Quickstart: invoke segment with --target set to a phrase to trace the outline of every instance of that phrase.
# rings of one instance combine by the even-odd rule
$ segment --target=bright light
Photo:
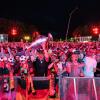
[[[24,36],[24,38],[27,42],[28,41],[30,40],[30,36]]]
[[[11,31],[13,31],[10,33],[14,36],[17,35],[17,30],[13,28]]]
[[[1,34],[1,40],[5,39],[4,38]]]
[[[92,30],[94,34],[98,34],[99,32],[99,28],[95,27],[92,29]]]

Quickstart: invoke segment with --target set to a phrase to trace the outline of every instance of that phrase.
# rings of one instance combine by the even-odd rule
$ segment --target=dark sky
[[[70,25],[69,32],[72,32],[77,26],[86,24],[90,22],[100,21],[100,2],[96,0],[1,0],[0,3],[0,16],[1,18],[5,18],[13,20],[17,20],[28,24],[32,24],[37,26],[38,27],[42,30],[52,31],[59,32],[63,34],[67,33],[66,32],[68,19],[69,17],[69,13],[76,7],[78,7],[78,10],[75,11],[72,16]]]

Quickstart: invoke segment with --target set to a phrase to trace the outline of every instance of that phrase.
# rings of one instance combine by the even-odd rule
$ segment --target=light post
[[[67,40],[67,38],[69,31],[69,27],[72,15],[78,8],[77,7],[75,8],[70,12],[68,22],[66,33],[66,39],[64,40]]]
[[[28,42],[31,38],[29,35],[25,35],[27,36],[24,36],[24,40]]]
[[[98,37],[98,41],[100,41],[100,27],[96,26],[95,25],[92,29],[92,33]]]

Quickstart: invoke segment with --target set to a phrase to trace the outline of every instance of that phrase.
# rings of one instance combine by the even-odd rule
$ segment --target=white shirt
[[[59,62],[58,64],[57,62],[58,70],[61,71],[63,70],[62,63],[62,62]]]
[[[66,62],[61,62],[61,61],[58,63],[57,64],[59,72],[62,72],[65,66],[66,67],[67,66]],[[63,65],[64,63],[64,67]]]
[[[95,59],[91,57],[85,57],[84,60],[85,65],[84,70],[84,75],[87,77],[93,77],[94,76],[94,72],[93,69],[96,68],[97,64],[97,63],[96,59]]]

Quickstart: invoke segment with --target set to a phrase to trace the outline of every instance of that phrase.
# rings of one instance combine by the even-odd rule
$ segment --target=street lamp
[[[66,34],[66,39],[67,41],[67,37],[69,32],[69,27],[72,15],[78,8],[77,7],[75,8],[70,12],[68,22]]]
[[[18,35],[17,34],[17,31],[14,27],[11,31],[13,31],[10,33],[14,36]]]
[[[93,32],[96,36],[99,32],[99,29],[100,28],[96,27],[92,29]]]
[[[31,39],[30,36],[26,35],[25,37],[24,35],[24,39],[27,41],[29,41]]]
[[[15,41],[15,37],[16,37],[18,33],[16,27],[15,27],[11,29],[11,33],[13,40],[14,41]]]
[[[92,29],[92,34],[96,36],[98,36],[98,41],[100,41],[100,26],[93,26]]]

